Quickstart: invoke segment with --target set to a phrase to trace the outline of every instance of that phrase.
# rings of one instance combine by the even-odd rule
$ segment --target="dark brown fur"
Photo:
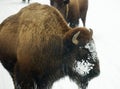
[[[86,87],[88,83],[88,81],[99,74],[99,62],[97,58],[94,62],[91,58],[91,62],[95,65],[88,75],[84,76],[79,75],[75,72],[72,70],[73,64],[76,59],[79,55],[84,56],[80,54],[79,53],[79,47],[84,45],[91,40],[92,40],[92,32],[85,28],[74,28],[72,31],[72,28],[68,27],[66,22],[58,11],[54,8],[46,5],[42,5],[37,3],[34,3],[22,9],[16,14],[12,16],[9,17],[1,23],[0,28],[0,60],[4,67],[5,67],[12,77],[14,82],[15,88],[16,89],[49,89],[55,81],[67,75],[77,83],[82,89],[86,89]],[[72,40],[73,36],[80,31],[80,33],[77,39],[80,42],[77,44],[73,43]]]
[[[88,6],[88,0],[65,0],[69,2],[70,3],[66,4],[65,5],[64,0],[54,0],[50,0],[51,5],[55,7],[62,13],[64,17],[70,25],[71,27],[75,27],[79,25],[79,19],[80,17],[83,23],[83,27],[84,25],[85,27],[86,17]],[[61,3],[59,2],[61,1]]]

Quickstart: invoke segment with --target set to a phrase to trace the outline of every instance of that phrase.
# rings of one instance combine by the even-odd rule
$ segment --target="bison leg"
[[[30,0],[28,0],[28,3],[30,3]]]
[[[13,58],[9,57],[9,58],[3,57],[2,59],[1,57],[1,62],[5,69],[8,71],[12,78],[13,78],[14,72],[14,67],[16,63],[16,58]]]
[[[84,27],[85,27],[86,19],[87,9],[85,9],[81,11],[81,16],[80,17],[82,21]]]
[[[71,1],[69,0],[63,0],[65,5],[69,3]]]
[[[34,81],[31,75],[31,74],[26,71],[25,73],[25,71],[21,71],[18,65],[17,64],[15,68],[15,72],[14,81],[15,89],[36,89],[35,86]]]
[[[27,0],[22,0],[24,2]]]
[[[79,24],[79,19],[75,20],[70,21],[70,27],[72,27],[73,28],[78,26]]]

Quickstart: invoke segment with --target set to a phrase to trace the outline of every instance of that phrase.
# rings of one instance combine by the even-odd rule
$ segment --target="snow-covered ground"
[[[120,47],[120,0],[89,0],[89,7],[87,16],[87,20],[86,24],[88,28],[92,28],[94,32],[94,38],[96,45],[97,50],[100,63],[101,72],[100,76],[95,78],[96,79],[91,80],[89,84],[88,89],[120,89],[120,83],[119,85],[120,77],[120,60],[120,51],[119,53]],[[23,7],[29,4],[25,3],[22,3],[22,0],[0,0],[0,23],[6,18],[11,15],[16,13]],[[13,86],[12,80],[9,75],[7,71],[3,68],[1,64],[0,65],[0,89],[14,89]],[[77,89],[77,86],[72,81],[71,82],[67,76],[66,78],[60,79],[62,80],[54,84],[53,89]],[[31,4],[33,2],[38,2],[46,4],[49,4],[49,0],[31,0]]]

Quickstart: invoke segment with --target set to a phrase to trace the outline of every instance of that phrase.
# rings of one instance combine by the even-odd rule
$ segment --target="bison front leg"
[[[9,72],[10,76],[13,78],[14,74],[14,67],[16,63],[16,58],[12,57],[2,57],[1,56],[0,61],[5,69]]]
[[[85,25],[86,21],[86,19],[87,9],[85,9],[81,11],[81,16],[80,17],[84,27],[85,27],[86,23]]]
[[[22,0],[22,2],[25,2],[27,0]]]
[[[18,65],[16,65],[15,70],[14,83],[15,89],[38,89],[36,88],[35,87],[34,81],[30,74],[26,73],[28,72],[26,71],[27,72],[23,71],[20,70]]]
[[[50,5],[54,5],[54,0],[50,0]]]
[[[28,0],[28,3],[30,3],[30,0]]]
[[[71,20],[70,23],[70,27],[72,27],[73,28],[78,26],[79,24],[79,19],[75,19],[77,20]]]

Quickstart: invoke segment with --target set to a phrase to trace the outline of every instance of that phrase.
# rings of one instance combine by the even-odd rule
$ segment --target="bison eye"
[[[91,56],[90,55],[90,54],[89,50],[83,47],[79,47],[79,58],[75,58],[80,61],[80,60],[84,59],[82,60],[88,60],[88,56]],[[91,57],[89,57],[89,58],[90,58]]]
[[[89,50],[83,47],[79,47],[79,48],[80,55],[84,56],[82,55],[87,55],[89,52]]]

